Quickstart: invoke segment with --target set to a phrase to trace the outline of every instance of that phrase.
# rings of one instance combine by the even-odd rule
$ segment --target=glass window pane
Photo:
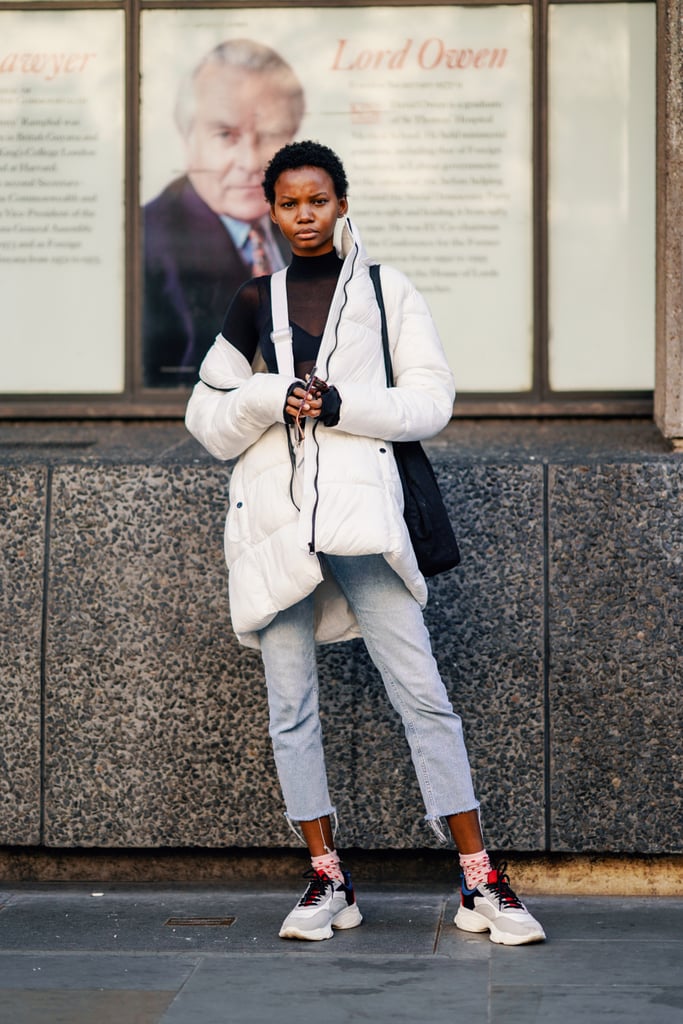
[[[124,343],[123,48],[124,16],[122,11],[4,11],[0,12],[1,63],[0,90],[0,262],[3,318],[1,391],[7,394],[32,393],[72,394],[122,392],[124,385]]]
[[[142,12],[142,66],[141,195],[147,227],[146,298],[147,382],[153,386],[171,385],[196,374],[196,366],[220,328],[223,310],[235,286],[219,291],[218,254],[228,246],[218,215],[240,216],[233,203],[215,204],[210,191],[208,157],[196,145],[198,132],[184,144],[175,117],[176,98],[184,77],[210,49],[228,40],[248,38],[270,46],[291,65],[303,86],[306,110],[295,137],[317,139],[340,151],[350,179],[350,212],[372,257],[403,269],[428,298],[461,391],[522,391],[530,388],[532,368],[531,135],[531,12],[528,6],[461,7],[448,5],[439,7],[200,10],[146,10]],[[234,121],[240,112],[234,109],[238,89],[224,89],[223,121]],[[194,221],[202,224],[201,246],[194,245],[188,225],[191,207]],[[234,281],[235,256],[225,256],[224,282]],[[164,322],[170,294],[174,304],[173,325]],[[201,197],[203,207],[187,189],[188,173]],[[199,257],[208,265],[202,280],[196,268]],[[217,306],[208,323],[205,315],[211,301]],[[279,125],[271,133],[281,143]]]
[[[655,4],[647,3],[551,5],[549,48],[549,121],[550,383],[553,390],[640,390],[654,387],[655,218]]]

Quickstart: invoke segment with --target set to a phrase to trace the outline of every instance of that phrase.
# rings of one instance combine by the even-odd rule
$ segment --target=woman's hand
[[[305,418],[321,419],[323,424],[328,427],[335,426],[339,421],[340,416],[341,398],[337,389],[314,376],[307,375],[305,385],[296,380],[290,387],[287,395],[284,412],[286,422],[292,422],[296,427],[299,441],[303,439]]]
[[[318,391],[309,392],[306,386],[302,384],[296,384],[288,393],[285,408],[285,415],[291,417],[295,422],[305,417],[315,418],[319,417],[322,406],[322,399]]]

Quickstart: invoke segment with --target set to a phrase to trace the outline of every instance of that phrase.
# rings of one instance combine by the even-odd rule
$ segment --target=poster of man
[[[403,270],[427,298],[461,392],[524,391],[532,385],[531,16],[524,4],[505,7],[306,7],[146,10],[142,14],[141,201],[144,232],[142,352],[142,382],[153,389],[188,388],[196,382],[201,359],[220,330],[229,301],[241,283],[256,273],[276,270],[282,257],[259,190],[264,168],[272,154],[286,142],[310,138],[332,147],[342,158],[352,184],[350,216],[372,258]],[[252,229],[264,227],[263,241]]]
[[[301,83],[288,63],[273,49],[247,38],[226,40],[209,51],[180,83],[175,106],[175,122],[183,142],[186,164],[185,173],[166,186],[161,193],[143,207],[144,262],[143,339],[144,383],[150,387],[194,384],[201,360],[213,341],[231,294],[248,278],[276,270],[284,265],[285,242],[273,230],[261,185],[265,165],[278,148],[293,139],[303,117],[304,99]]]

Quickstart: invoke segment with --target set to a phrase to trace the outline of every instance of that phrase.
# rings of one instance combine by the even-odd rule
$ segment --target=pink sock
[[[459,860],[464,876],[466,888],[471,890],[487,880],[488,874],[491,869],[489,857],[486,850],[481,851],[473,854],[459,854]]]
[[[317,871],[322,871],[332,880],[344,883],[344,876],[340,864],[340,859],[336,849],[319,856],[312,856],[311,861],[313,869]]]

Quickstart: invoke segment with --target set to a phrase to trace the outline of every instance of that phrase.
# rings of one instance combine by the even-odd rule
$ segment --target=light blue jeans
[[[477,808],[460,717],[454,713],[436,664],[420,606],[381,555],[345,557],[320,555],[324,571],[333,574],[355,613],[368,651],[383,680],[390,702],[401,716],[426,810],[426,820],[438,827],[439,818]],[[313,620],[313,594],[279,614],[260,634],[269,703],[270,729],[275,759],[288,817],[294,821],[309,821],[336,812],[329,795],[318,703],[318,679]]]

